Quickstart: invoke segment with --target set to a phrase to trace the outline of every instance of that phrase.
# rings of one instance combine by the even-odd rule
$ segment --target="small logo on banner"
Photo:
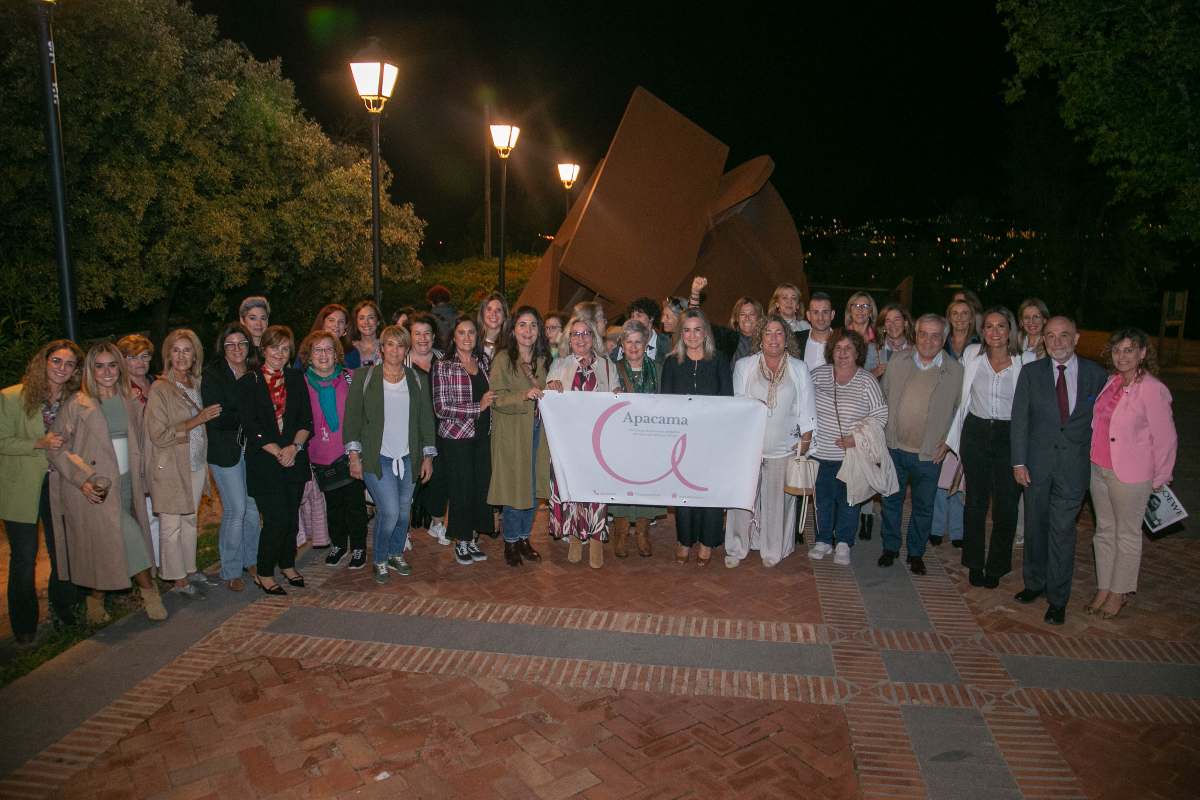
[[[592,443],[594,455],[602,469],[614,479],[630,485],[646,485],[655,484],[673,474],[682,484],[695,491],[706,492],[708,488],[692,483],[681,473],[679,468],[687,451],[687,433],[682,433],[672,446],[667,470],[656,477],[644,480],[638,480],[621,475],[612,468],[605,457],[602,446],[602,436],[606,425],[612,417],[625,407],[631,405],[631,401],[623,401],[615,404],[603,412],[597,419],[592,432]],[[686,423],[686,418],[671,418],[672,421]],[[640,420],[633,420],[634,427]]]

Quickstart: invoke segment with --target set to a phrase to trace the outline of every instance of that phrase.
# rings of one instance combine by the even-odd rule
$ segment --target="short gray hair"
[[[249,311],[255,308],[262,308],[270,317],[270,306],[267,298],[260,296],[249,296],[242,301],[239,307],[239,319],[244,318]]]
[[[922,323],[935,322],[939,324],[942,328],[942,339],[943,345],[949,334],[950,328],[948,320],[944,317],[940,315],[932,313],[928,313],[920,316],[914,323],[914,334]]]
[[[638,320],[628,319],[622,327],[621,342],[623,344],[627,336],[634,333],[639,334],[643,337],[644,343],[648,343],[650,332],[646,325]]]

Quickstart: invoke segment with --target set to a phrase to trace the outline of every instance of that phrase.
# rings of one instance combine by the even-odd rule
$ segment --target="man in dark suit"
[[[1047,321],[1043,335],[1048,356],[1023,367],[1014,394],[1011,425],[1011,454],[1015,481],[1024,487],[1025,533],[1023,568],[1024,588],[1014,599],[1029,604],[1045,593],[1048,603],[1044,621],[1051,624],[1063,624],[1071,589],[1077,533],[1076,520],[1088,487],[1093,405],[1107,378],[1105,370],[1098,364],[1074,354],[1079,335],[1072,319],[1059,316]]]

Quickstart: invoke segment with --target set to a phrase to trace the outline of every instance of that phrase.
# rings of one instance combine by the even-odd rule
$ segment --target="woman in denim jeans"
[[[430,381],[404,364],[410,345],[410,336],[405,328],[393,325],[385,328],[378,338],[383,360],[380,364],[355,369],[346,403],[344,439],[352,477],[364,480],[376,506],[374,542],[374,572],[376,581],[382,584],[389,580],[389,569],[403,576],[411,575],[411,568],[402,556],[408,535],[415,480],[426,483],[432,475],[432,463],[436,452]]]
[[[209,467],[220,494],[223,510],[219,536],[221,577],[231,591],[244,591],[243,570],[255,577],[259,534],[259,513],[255,500],[248,495],[246,479],[245,442],[237,400],[236,381],[246,373],[248,355],[253,344],[250,332],[237,321],[224,326],[217,340],[213,363],[206,369],[201,384],[203,406],[218,404],[222,410],[218,417],[206,423],[209,445],[207,453]]]

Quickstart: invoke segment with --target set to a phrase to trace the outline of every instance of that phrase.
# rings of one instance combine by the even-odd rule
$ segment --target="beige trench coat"
[[[145,434],[146,472],[154,513],[161,514],[189,515],[197,512],[192,493],[191,463],[188,431],[181,432],[182,424],[195,416],[200,411],[172,381],[166,378],[155,381],[151,386],[145,411]],[[203,463],[207,462],[207,439],[199,459]]]
[[[506,352],[498,352],[490,372],[490,386],[496,393],[496,399],[492,406],[491,453],[492,471],[487,503],[525,509],[535,504],[533,497],[535,487],[531,486],[532,451],[535,403],[524,396],[531,387],[545,387],[546,373],[541,361],[537,362],[533,383],[513,367]],[[550,493],[550,468],[549,449],[543,429],[539,434],[536,495],[540,498],[548,498]]]
[[[117,459],[99,401],[78,391],[60,411],[51,430],[65,437],[61,449],[47,451],[51,465],[50,494],[52,514],[55,520],[55,540],[59,578],[82,586],[100,590],[117,590],[129,588],[131,584],[125,553],[120,514],[121,495]],[[141,403],[125,398],[129,427],[129,467],[131,475],[133,504],[130,510],[142,530],[148,563],[154,563],[145,495],[141,439],[143,423]],[[98,505],[90,502],[79,488],[94,475],[109,476],[113,484],[104,502]]]

